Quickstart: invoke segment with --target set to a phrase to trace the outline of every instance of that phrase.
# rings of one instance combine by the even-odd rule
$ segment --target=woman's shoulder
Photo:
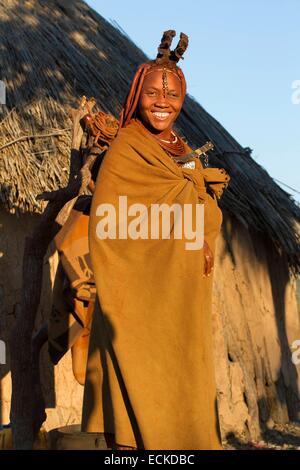
[[[130,121],[130,122],[127,126],[120,129],[114,139],[111,143],[105,154],[102,166],[106,167],[108,165],[117,163],[120,164],[124,160],[132,160],[136,159],[137,154],[143,154],[149,147],[149,143],[146,136],[143,133],[141,129],[137,126],[135,122]]]
[[[111,144],[109,148],[114,150],[120,146],[127,145],[131,146],[139,142],[143,137],[145,138],[147,137],[142,128],[138,124],[135,120],[131,120],[127,126],[120,129],[117,135]]]

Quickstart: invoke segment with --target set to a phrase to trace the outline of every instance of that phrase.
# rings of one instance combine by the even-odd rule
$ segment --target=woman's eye
[[[150,96],[155,96],[155,92],[148,92],[147,95]]]

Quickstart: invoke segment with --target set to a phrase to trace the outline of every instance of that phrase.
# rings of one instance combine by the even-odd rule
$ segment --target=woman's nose
[[[168,105],[168,103],[166,97],[162,92],[161,94],[159,94],[156,101],[156,105],[160,107],[167,107]]]

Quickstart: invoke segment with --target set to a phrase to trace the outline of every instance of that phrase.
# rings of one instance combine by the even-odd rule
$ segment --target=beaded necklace
[[[171,156],[179,156],[184,155],[187,153],[185,145],[182,139],[173,131],[172,130],[172,135],[175,139],[173,141],[169,141],[158,138],[155,134],[152,134],[153,136],[162,148]]]
[[[173,131],[171,131],[172,136],[174,137],[174,141],[169,141],[162,139],[158,138],[156,135],[151,133],[143,124],[139,119],[134,119],[142,128],[154,138],[163,150],[167,153],[169,157],[180,156],[187,155],[188,151],[184,142],[178,134],[177,134]],[[177,164],[175,161],[174,162]]]

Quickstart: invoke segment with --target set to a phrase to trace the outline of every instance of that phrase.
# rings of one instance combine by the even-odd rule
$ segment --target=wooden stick
[[[14,144],[28,139],[43,138],[60,135],[71,129],[72,128],[65,128],[67,129],[62,129],[52,133],[48,134],[44,134],[30,135],[22,136],[7,143],[1,147],[0,146],[0,151]]]

